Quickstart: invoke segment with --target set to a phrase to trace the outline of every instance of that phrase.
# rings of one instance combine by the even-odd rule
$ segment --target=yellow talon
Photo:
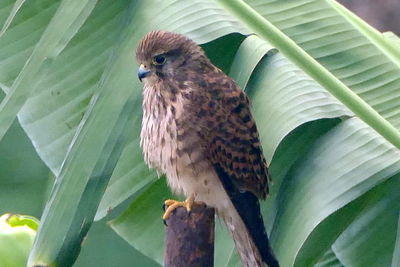
[[[163,216],[163,220],[167,220],[175,209],[179,207],[185,207],[188,212],[190,212],[192,208],[194,201],[194,197],[188,197],[184,202],[175,200],[168,199],[163,203],[168,207],[165,211],[164,215]]]

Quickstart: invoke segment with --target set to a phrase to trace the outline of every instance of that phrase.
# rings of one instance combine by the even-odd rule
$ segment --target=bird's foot
[[[193,197],[189,197],[184,201],[170,200],[172,199],[165,200],[164,205],[166,207],[167,207],[164,213],[163,218],[164,221],[168,219],[173,211],[177,208],[180,207],[185,207],[188,212],[190,213],[191,210],[194,203],[194,199]]]

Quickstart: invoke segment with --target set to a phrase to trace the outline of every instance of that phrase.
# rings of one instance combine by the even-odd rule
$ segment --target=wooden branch
[[[164,267],[203,266],[213,266],[214,258],[214,227],[215,229],[214,216],[215,212],[213,208],[205,207],[207,205],[195,203],[190,214],[186,210],[186,208],[182,207],[177,208],[166,222],[166,246],[164,258]]]

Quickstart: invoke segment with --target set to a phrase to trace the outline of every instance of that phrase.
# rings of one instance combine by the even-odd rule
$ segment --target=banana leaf
[[[57,177],[31,257],[31,263],[59,266],[71,264],[75,260],[82,240],[95,216],[98,221],[123,202],[132,201],[123,214],[112,222],[113,229],[138,250],[162,263],[162,235],[151,235],[153,230],[162,233],[160,202],[169,195],[162,180],[156,181],[156,175],[144,165],[138,143],[141,113],[141,86],[135,76],[134,49],[139,39],[151,29],[164,29],[182,33],[200,43],[214,63],[235,78],[252,99],[253,110],[274,181],[270,197],[262,206],[267,227],[276,253],[283,266],[337,266],[350,264],[356,266],[379,266],[398,263],[398,199],[395,195],[398,184],[398,146],[400,79],[398,37],[378,32],[334,1],[322,0],[279,1],[275,0],[221,1],[204,0],[94,1],[60,1],[46,0],[18,1],[4,0],[0,5],[0,21],[3,25],[0,37],[0,86],[7,95],[0,107],[0,131],[2,136],[16,116],[33,143],[39,156]],[[217,237],[216,266],[234,266],[239,263],[229,236],[220,226]],[[370,258],[361,259],[357,256],[371,250],[376,233],[380,234],[383,248],[372,253]],[[272,25],[272,36],[265,34],[266,25]],[[359,244],[352,244],[354,233],[358,233]],[[378,225],[387,225],[387,231],[383,232]],[[237,9],[244,3],[248,4],[246,9]],[[334,88],[341,88],[344,94],[337,93]],[[301,55],[311,60],[302,62]],[[378,227],[364,227],[368,223]],[[247,35],[254,32],[259,36]]]

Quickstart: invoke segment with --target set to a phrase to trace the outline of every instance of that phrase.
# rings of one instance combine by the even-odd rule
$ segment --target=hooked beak
[[[138,77],[141,82],[142,82],[142,79],[149,75],[149,74],[151,71],[145,68],[143,64],[141,64],[138,70]]]

